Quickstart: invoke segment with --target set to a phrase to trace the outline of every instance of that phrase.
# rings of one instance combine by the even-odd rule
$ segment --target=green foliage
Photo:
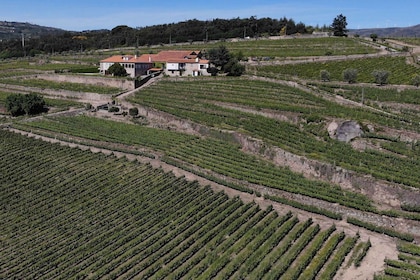
[[[378,38],[378,35],[374,33],[370,35],[370,39],[371,38],[373,42],[376,42]]]
[[[137,107],[133,107],[129,109],[129,115],[133,117],[137,116],[139,113],[139,111]]]
[[[365,210],[373,210],[371,202],[364,196],[344,191],[337,186],[319,182],[314,182],[306,179],[302,176],[294,173],[287,169],[278,167],[268,161],[248,155],[240,151],[237,146],[220,140],[206,139],[199,140],[194,137],[187,137],[177,133],[124,124],[84,117],[74,118],[56,118],[45,121],[38,121],[25,124],[26,126],[34,128],[42,128],[47,130],[68,133],[73,135],[101,141],[109,141],[132,145],[133,144],[140,144],[159,151],[165,152],[166,156],[205,169],[209,169],[218,174],[239,180],[300,194],[342,204],[347,206]],[[263,125],[259,121],[258,126]]]
[[[345,258],[355,245],[358,239],[358,238],[357,234],[355,237],[350,238],[345,238],[342,245],[340,246],[332,258],[326,265],[325,269],[320,273],[319,278],[320,279],[333,279],[336,273],[344,261]]]
[[[417,87],[419,87],[420,83],[420,75],[416,74],[418,75],[414,75],[412,79],[412,84]]]
[[[223,70],[225,70],[224,68],[227,63],[231,60],[232,56],[229,51],[225,45],[220,45],[219,47],[208,50],[208,58],[212,64],[213,64]]]
[[[2,276],[7,279],[20,278],[55,278],[57,274],[66,279],[75,279],[88,275],[94,278],[148,278],[171,279],[179,278],[192,279],[212,277],[223,275],[227,277],[261,275],[252,279],[273,278],[278,271],[297,276],[306,266],[295,268],[292,263],[297,259],[310,266],[314,262],[320,263],[315,256],[318,252],[334,252],[329,237],[335,228],[322,231],[319,225],[314,225],[311,219],[301,222],[290,213],[280,216],[270,207],[263,211],[254,203],[244,203],[238,198],[231,199],[222,192],[214,192],[208,187],[201,187],[196,181],[190,182],[149,165],[125,159],[44,142],[8,132],[0,133],[0,164],[3,178],[0,196],[4,210],[0,214],[3,232],[1,261],[4,269]]]
[[[357,69],[350,68],[343,71],[343,77],[344,81],[348,82],[349,83],[356,83],[357,79],[357,75],[358,73]]]
[[[120,111],[119,107],[114,106],[110,106],[108,109],[108,112],[114,112],[115,113]]]
[[[361,241],[359,249],[360,247],[361,251],[355,256],[354,261],[354,265],[357,267],[359,267],[361,264],[366,255],[372,244],[371,243],[369,239],[367,242],[362,242]]]
[[[414,240],[413,236],[409,234],[399,232],[395,230],[375,225],[371,223],[366,222],[356,219],[357,218],[348,217],[347,220],[348,223],[359,226],[372,231],[385,234],[394,237],[398,238],[402,240],[408,241],[410,242]]]
[[[398,260],[386,259],[385,262],[385,268],[384,273],[377,276],[375,274],[375,280],[400,279],[419,279],[420,271],[420,247],[414,244],[405,242],[400,242],[396,245],[399,252]]]
[[[217,75],[219,71],[220,70],[216,67],[209,67],[207,71],[212,75],[210,76],[217,76]]]
[[[121,77],[128,75],[125,69],[122,65],[118,63],[115,63],[108,68],[108,73],[114,76]]]
[[[347,108],[334,103],[329,103],[324,99],[298,89],[273,83],[243,79],[224,78],[216,81],[206,79],[178,82],[162,81],[144,90],[133,98],[133,102],[164,111],[179,117],[184,118],[218,129],[226,129],[246,133],[262,140],[268,144],[277,146],[294,153],[323,160],[347,169],[369,174],[375,177],[405,184],[415,187],[419,186],[419,178],[416,174],[419,162],[415,152],[406,158],[373,150],[356,151],[349,145],[330,140],[323,129],[317,129],[314,125],[302,127],[300,122],[295,124],[227,108],[216,103],[232,103],[249,108],[256,111],[263,109],[276,110],[290,112],[299,116],[315,115],[352,118],[390,127],[402,127],[402,120],[407,119],[407,123],[404,127],[411,130],[419,127],[411,124],[420,119],[418,115],[414,114],[408,118],[403,115],[397,117],[393,115],[369,111],[362,108]],[[384,97],[391,96],[395,98],[401,97],[415,101],[419,93],[414,91],[412,96],[410,92],[394,94],[398,92],[392,90],[392,94],[387,92]],[[372,92],[381,96],[382,88],[374,87]],[[366,89],[365,96],[371,91]],[[362,89],[358,88],[360,95]]]
[[[373,77],[375,78],[375,82],[379,85],[384,85],[388,83],[389,76],[389,72],[385,70],[374,70],[372,73]]]
[[[326,70],[324,69],[320,71],[320,77],[321,81],[325,82],[330,81],[330,75],[331,77],[330,73]]]
[[[79,83],[63,82],[59,82],[51,81],[40,79],[9,78],[5,79],[2,79],[1,82],[6,84],[26,86],[29,87],[35,87],[43,89],[47,88],[48,89],[67,90],[81,92],[91,92],[105,94],[111,94],[120,92],[120,89],[116,87],[112,87],[97,85],[83,84]]]
[[[233,58],[224,66],[224,70],[227,74],[229,76],[241,76],[245,71],[245,66],[239,63],[237,60]]]
[[[284,204],[313,213],[315,213],[337,220],[341,220],[343,215],[335,213],[331,211],[317,207],[312,205],[308,205],[295,201],[281,197],[277,196],[268,195],[264,195],[264,198]]]
[[[297,77],[306,79],[319,80],[320,71],[323,70],[330,72],[332,81],[342,81],[342,73],[347,69],[356,69],[358,72],[357,81],[365,83],[371,83],[375,81],[372,77],[372,73],[379,67],[390,72],[389,81],[390,84],[403,84],[407,85],[412,84],[412,77],[418,74],[418,68],[412,65],[406,63],[405,57],[400,57],[380,57],[356,59],[347,59],[343,61],[339,61],[317,62],[317,61],[305,63],[281,65],[259,66],[255,68],[256,73],[261,76],[277,78],[282,78]]]
[[[6,108],[9,113],[13,116],[19,116],[25,114],[29,115],[33,115],[41,113],[46,111],[45,105],[46,105],[45,101],[42,96],[38,95],[34,93],[28,94],[13,94],[9,95],[6,99]]]
[[[346,34],[348,31],[346,27],[347,27],[347,21],[346,17],[341,14],[335,17],[331,26],[332,31],[334,36],[347,36],[347,34]]]
[[[171,37],[172,42],[186,42],[203,41],[203,39],[210,41],[225,38],[236,38],[244,36],[244,27],[246,27],[246,36],[255,37],[261,37],[261,34],[273,35],[277,35],[282,28],[287,27],[287,35],[298,33],[302,34],[309,33],[305,25],[301,22],[297,23],[292,19],[283,18],[279,19],[249,17],[245,18],[202,20],[193,19],[176,23],[157,25],[139,28],[134,28],[124,25],[117,26],[111,30],[98,31],[68,32],[60,32],[60,34],[53,34],[41,36],[35,36],[26,42],[25,47],[28,54],[34,55],[38,53],[48,54],[53,52],[57,53],[73,51],[74,52],[80,52],[82,48],[86,50],[97,49],[106,49],[119,47],[123,46],[128,47],[134,47],[169,43],[168,39]],[[0,57],[6,58],[15,57],[23,57],[24,53],[21,44],[21,40],[4,40],[0,42]]]

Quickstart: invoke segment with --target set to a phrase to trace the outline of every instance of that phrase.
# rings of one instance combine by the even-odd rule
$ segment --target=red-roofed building
[[[100,61],[100,72],[103,74],[107,74],[109,67],[115,63],[121,64],[126,70],[130,77],[136,77],[158,71],[164,71],[166,75],[173,76],[191,76],[210,75],[207,70],[209,67],[209,60],[201,59],[202,55],[200,51],[181,51],[171,50],[169,51],[162,51],[157,54],[144,54],[138,57],[130,55],[116,55]]]
[[[127,73],[130,77],[136,77],[147,74],[149,69],[151,69],[155,64],[145,54],[139,57],[130,55],[116,55],[100,61],[100,72],[103,74],[107,74],[108,68],[114,64],[114,63],[118,63],[122,65],[125,69]]]

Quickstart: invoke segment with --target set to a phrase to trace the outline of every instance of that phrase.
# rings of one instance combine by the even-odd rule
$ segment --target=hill
[[[116,95],[104,80],[121,82],[115,79],[63,73],[70,69],[81,70],[111,53],[121,53],[119,49],[60,54],[42,57],[3,61],[0,65],[0,106],[4,107],[10,92],[36,92],[45,96],[50,113],[35,118],[0,116],[1,220],[0,279],[49,279],[53,278],[92,279],[337,279],[345,280],[380,279],[420,279],[420,248],[412,241],[420,242],[420,142],[419,91],[408,78],[419,71],[407,53],[393,54],[362,38],[350,38],[292,36],[288,39],[224,41],[229,50],[254,58],[244,62],[248,74],[241,77],[171,77],[156,76],[138,90]],[[348,120],[355,121],[364,134],[348,142],[338,141],[337,133]],[[389,85],[378,86],[371,77],[377,66],[390,72]],[[358,69],[357,81],[351,84],[343,81],[345,69]],[[331,73],[329,82],[320,81],[320,69]],[[137,48],[142,54],[168,46]],[[107,103],[113,105],[108,112],[96,106]],[[194,50],[198,44],[175,45]],[[213,48],[214,42],[200,45],[203,49]],[[132,118],[130,108],[137,108],[138,115]],[[123,52],[137,51],[134,47]]]
[[[0,21],[0,40],[11,39],[17,39],[21,37],[23,33],[27,38],[37,38],[44,35],[61,34],[65,32],[64,30],[56,28],[37,25],[29,23],[16,22]]]
[[[354,29],[350,30],[350,34],[357,34],[361,36],[365,36],[369,37],[372,34],[376,34],[380,37],[419,37],[420,35],[420,24],[417,25],[409,27],[404,27],[382,28],[372,28],[358,29]]]

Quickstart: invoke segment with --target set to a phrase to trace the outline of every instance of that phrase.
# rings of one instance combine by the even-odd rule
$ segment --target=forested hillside
[[[67,51],[77,51],[89,49],[105,49],[117,47],[140,46],[180,42],[214,40],[219,40],[224,38],[245,37],[256,37],[268,35],[279,35],[281,31],[286,35],[298,33],[303,33],[312,32],[313,27],[309,27],[302,23],[297,23],[292,19],[283,18],[279,19],[264,18],[258,19],[254,17],[242,19],[238,18],[232,19],[216,19],[209,21],[202,21],[194,19],[182,22],[134,28],[123,25],[115,27],[111,30],[99,30],[79,32],[66,32],[62,34],[50,34],[36,38],[27,39],[24,48],[22,47],[21,36],[17,39],[0,42],[0,58],[21,57],[26,54],[30,56],[40,53],[53,53]]]
[[[15,39],[20,40],[23,34],[28,38],[38,38],[45,35],[58,35],[64,33],[64,30],[56,28],[50,27],[41,26],[34,24],[28,23],[16,22],[0,21],[0,42],[4,40]]]

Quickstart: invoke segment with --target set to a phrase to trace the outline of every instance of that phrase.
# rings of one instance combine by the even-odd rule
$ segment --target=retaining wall
[[[119,88],[123,91],[135,89],[135,81],[126,79],[114,78],[110,78],[94,76],[80,75],[74,75],[52,74],[42,74],[37,76],[38,78],[51,81],[62,82],[80,83],[101,86],[105,86]]]

